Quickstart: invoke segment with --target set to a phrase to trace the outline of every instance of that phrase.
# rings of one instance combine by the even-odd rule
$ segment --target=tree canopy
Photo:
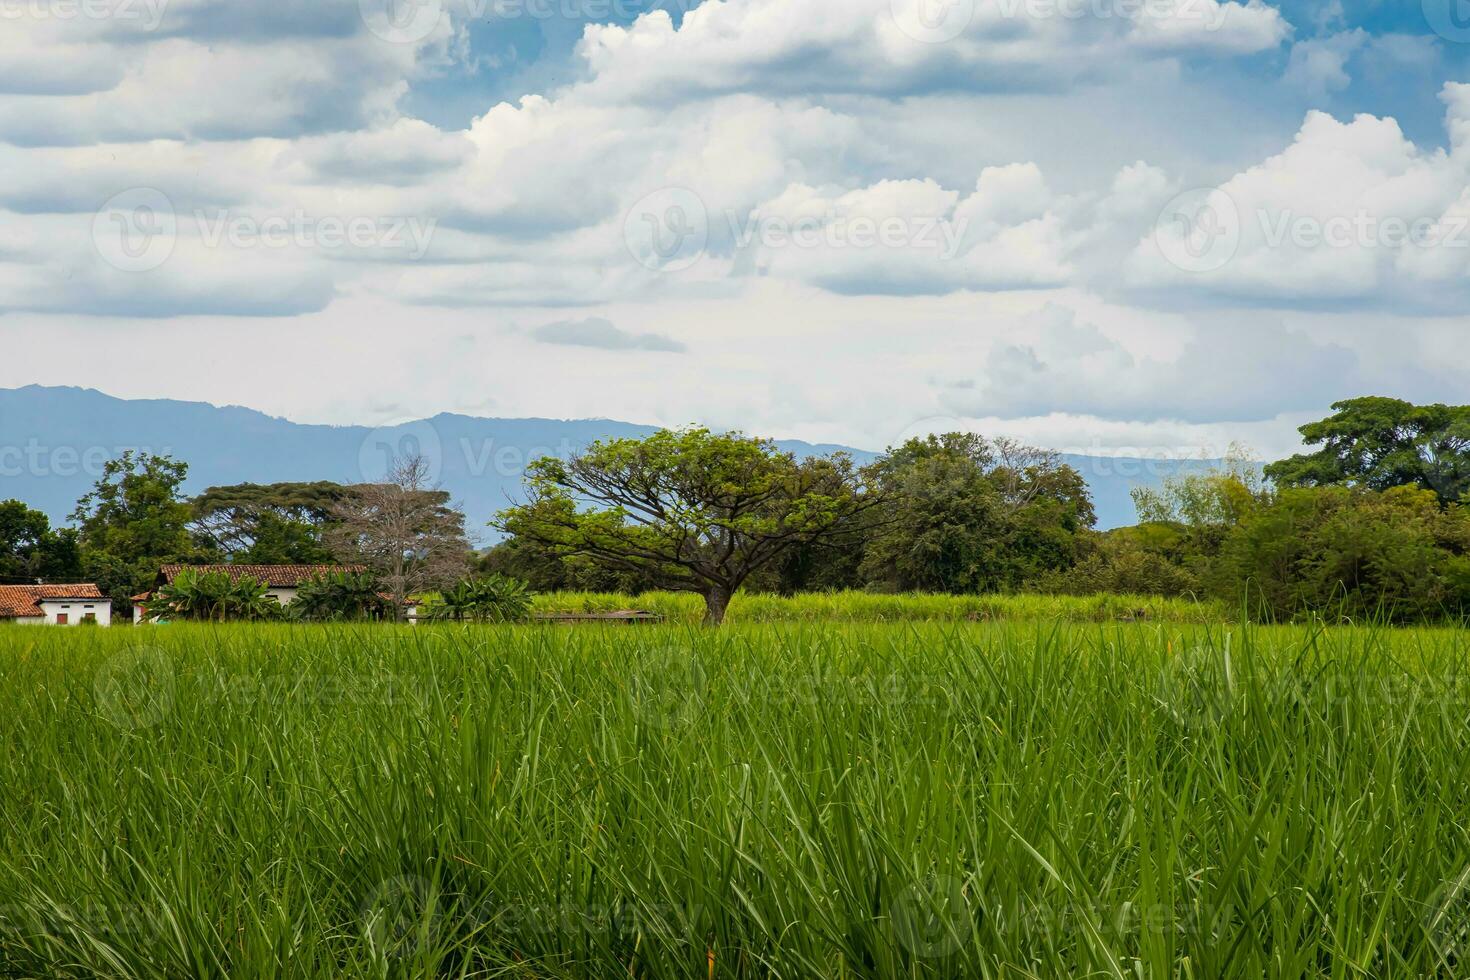
[[[528,472],[529,501],[501,512],[496,525],[509,533],[541,543],[561,556],[584,556],[608,568],[636,573],[667,589],[698,593],[705,599],[708,623],[721,623],[731,599],[750,577],[799,545],[851,532],[856,518],[879,501],[863,491],[850,460],[842,454],[799,461],[767,440],[697,428],[660,431],[646,438],[598,442],[567,460],[546,456],[533,462]]]
[[[1083,476],[1054,454],[1007,440],[989,440],[974,433],[949,433],[912,439],[879,458],[865,470],[865,479],[884,494],[883,521],[875,524],[867,538],[859,574],[864,583],[897,591],[921,590],[966,593],[1012,588],[1042,572],[1073,564],[1075,534],[1096,520]]]
[[[421,592],[442,588],[456,582],[468,566],[470,547],[465,533],[464,516],[453,504],[448,493],[430,485],[428,462],[420,455],[396,458],[382,482],[352,486],[331,509],[332,524],[327,533],[328,546],[342,559],[364,564],[375,576],[382,591],[390,597],[393,616],[400,616],[408,599]]]
[[[1412,486],[1433,492],[1442,506],[1462,500],[1470,490],[1470,406],[1416,405],[1397,399],[1382,397],[1362,397],[1333,404],[1334,415],[1299,428],[1306,444],[1322,446],[1317,451],[1293,456],[1265,467],[1265,475],[1281,487],[1357,486],[1379,491],[1401,486]]]
[[[80,499],[73,516],[78,528],[84,571],[121,607],[129,606],[131,594],[150,588],[160,564],[173,561],[186,562],[200,558],[188,525],[194,511],[180,492],[189,470],[186,463],[167,456],[128,452],[106,463],[93,489]]]
[[[231,562],[259,564],[312,564],[329,562],[334,558],[323,536],[333,522],[332,512],[348,492],[341,484],[323,481],[308,483],[245,484],[210,488],[192,500],[194,516],[190,529],[202,546]]]
[[[80,551],[75,530],[68,528],[53,530],[47,515],[17,500],[0,501],[0,583],[19,583],[41,580],[75,579],[81,575]]]

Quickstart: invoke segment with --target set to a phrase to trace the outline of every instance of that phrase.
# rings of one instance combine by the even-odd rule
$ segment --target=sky
[[[1295,428],[1343,398],[1372,394],[1462,403],[1470,399],[1470,2],[1462,0],[225,0],[0,0],[0,386],[81,384],[124,397],[170,397],[248,406],[303,422],[386,424],[445,412],[706,425],[878,449],[927,430],[969,429],[1092,454],[1218,455],[1236,441],[1271,459],[1297,447]]]

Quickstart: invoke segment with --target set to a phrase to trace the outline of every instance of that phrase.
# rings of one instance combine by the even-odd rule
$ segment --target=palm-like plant
[[[425,616],[433,620],[489,622],[510,622],[525,619],[529,614],[533,594],[522,581],[496,573],[485,577],[462,580],[425,606]]]
[[[203,572],[183,570],[169,583],[158,589],[147,603],[149,619],[205,620],[221,622],[232,619],[264,620],[280,618],[281,604],[266,595],[268,585],[251,576],[233,577],[223,571]]]
[[[314,621],[334,621],[375,619],[384,617],[387,602],[380,593],[377,581],[369,572],[329,572],[310,579],[302,584],[290,609],[292,618]]]

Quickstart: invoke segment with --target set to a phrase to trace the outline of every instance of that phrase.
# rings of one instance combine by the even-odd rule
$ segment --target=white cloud
[[[686,14],[678,29],[662,10],[646,14],[629,26],[589,25],[578,48],[602,98],[664,102],[695,92],[717,93],[730,91],[903,93],[948,88],[975,88],[985,90],[1055,89],[1084,76],[1111,68],[1131,53],[1136,57],[1185,51],[1248,54],[1277,47],[1291,31],[1277,9],[1255,0],[1245,4],[1200,0],[1174,0],[1145,4],[1043,0],[1000,0],[996,3],[948,5],[941,16],[954,22],[937,25],[906,15],[904,4],[885,0],[810,0],[799,5],[782,0],[731,0],[705,3]]]
[[[1256,303],[1389,303],[1430,310],[1462,303],[1470,264],[1470,102],[1470,86],[1446,86],[1450,143],[1447,149],[1423,149],[1408,139],[1394,120],[1361,114],[1348,123],[1319,112],[1309,114],[1290,148],[1222,182],[1211,206],[1142,240],[1128,260],[1131,283]],[[1220,243],[1218,268],[1189,267],[1189,250]],[[1233,253],[1227,242],[1238,233]]]

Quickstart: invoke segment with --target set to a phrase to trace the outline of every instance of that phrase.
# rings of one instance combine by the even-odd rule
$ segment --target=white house
[[[87,622],[106,627],[111,623],[111,601],[102,594],[96,584],[27,585],[0,585],[0,620],[33,625],[80,625]]]

